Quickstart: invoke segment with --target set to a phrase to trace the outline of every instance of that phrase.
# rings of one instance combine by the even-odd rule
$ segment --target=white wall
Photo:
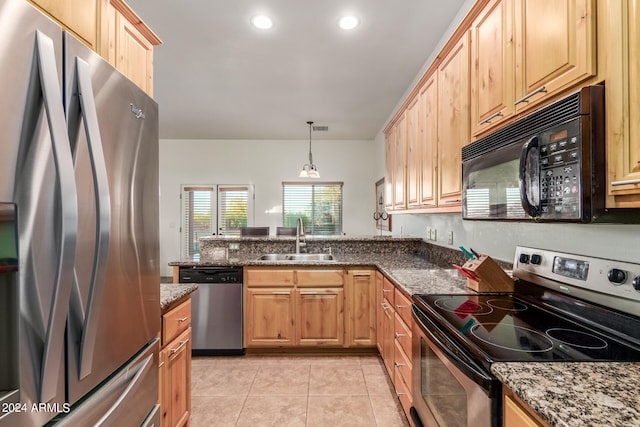
[[[160,255],[161,275],[166,276],[171,274],[167,263],[180,259],[180,190],[182,184],[253,184],[255,192],[255,226],[270,226],[273,234],[276,226],[282,225],[281,212],[269,213],[265,212],[281,205],[282,181],[303,181],[297,176],[303,164],[308,162],[308,140],[293,141],[249,140],[160,140]],[[376,231],[372,217],[375,207],[375,182],[383,176],[379,155],[372,140],[344,141],[326,141],[313,139],[313,159],[321,175],[320,181],[343,181],[343,232],[349,235],[373,235]]]

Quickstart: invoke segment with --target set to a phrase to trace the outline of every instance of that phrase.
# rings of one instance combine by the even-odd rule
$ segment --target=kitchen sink
[[[267,261],[333,261],[334,259],[333,254],[319,253],[298,253],[300,254],[292,253],[274,253],[270,254],[265,254],[259,257],[258,260]]]

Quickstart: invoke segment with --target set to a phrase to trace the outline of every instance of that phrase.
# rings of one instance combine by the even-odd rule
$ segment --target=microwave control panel
[[[562,124],[542,133],[539,138],[540,144],[539,150],[540,160],[540,199],[541,215],[547,218],[580,218],[582,209],[580,196],[582,191],[581,164],[580,119],[575,119],[567,123]]]

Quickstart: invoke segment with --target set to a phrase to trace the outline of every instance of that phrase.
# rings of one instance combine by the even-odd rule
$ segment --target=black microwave
[[[462,169],[463,177],[462,210],[463,220],[523,220],[577,222],[596,222],[605,212],[606,177],[605,172],[605,143],[604,86],[588,86],[573,94],[520,119],[462,148]]]

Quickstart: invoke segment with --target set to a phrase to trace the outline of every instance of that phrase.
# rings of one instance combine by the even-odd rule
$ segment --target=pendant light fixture
[[[305,164],[304,165],[299,175],[300,178],[319,178],[320,176],[315,164],[313,162],[312,155],[311,142],[311,137],[313,121],[306,121],[309,126],[309,163]]]

